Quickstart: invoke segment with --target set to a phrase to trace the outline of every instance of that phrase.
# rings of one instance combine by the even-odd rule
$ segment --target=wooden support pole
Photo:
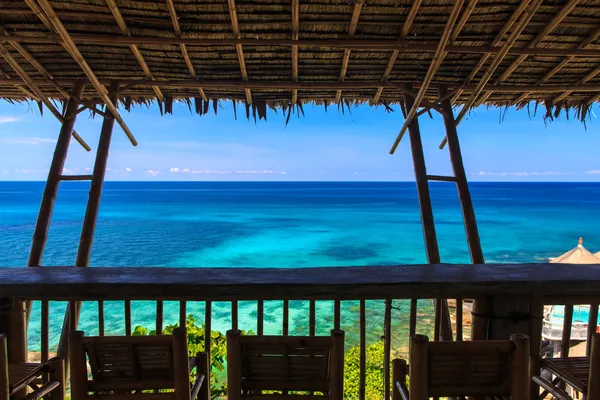
[[[28,261],[28,267],[40,267],[49,227],[52,213],[57,195],[60,179],[66,158],[71,136],[76,119],[76,116],[71,119],[64,120],[57,141],[56,146],[43,195],[41,204],[33,236],[33,239]],[[65,107],[65,114],[69,114],[75,111],[78,106],[77,102],[73,100],[73,96],[78,98],[82,96],[84,83],[80,82],[73,87],[71,94],[71,98],[67,103]]]
[[[426,167],[418,119],[413,118],[408,126],[409,137],[417,187],[425,245],[428,263],[432,264],[436,264],[441,262],[435,227]],[[436,327],[436,331],[439,331],[442,340],[452,340],[452,335],[451,322],[449,316],[447,301],[442,299],[437,299],[436,302],[440,303],[440,307],[436,307],[437,320],[441,325]],[[409,95],[405,95],[405,109],[411,109],[414,104],[414,99]],[[412,86],[406,85],[406,92],[412,92]]]
[[[409,365],[410,399],[429,399],[428,390],[428,346],[429,340],[427,336],[421,335],[415,335],[411,337],[410,348]]]
[[[21,301],[17,301],[11,298],[0,298],[0,334],[6,334],[8,345],[8,358],[11,363],[22,363],[27,362],[27,348],[26,325],[26,321],[25,304]]]
[[[530,340],[528,336],[516,334],[510,336],[511,342],[515,345],[515,349],[512,355],[511,366],[510,370],[511,376],[511,400],[529,400],[530,398],[529,390],[531,386],[530,367]]]
[[[470,256],[473,264],[481,264],[485,263],[470,191],[464,166],[457,132],[456,123],[450,101],[447,96],[448,91],[445,86],[440,85],[439,90],[439,96],[444,99],[441,103],[441,107],[445,112],[443,115],[444,122],[449,149],[451,163],[453,170],[460,202]],[[484,299],[475,300],[474,307],[473,330],[473,339],[485,339],[487,336],[487,329],[488,319],[480,316],[487,314],[487,307],[488,301]]]
[[[100,135],[88,199],[75,265],[77,267],[87,267],[89,264],[94,234],[100,203],[110,145],[115,119],[112,115],[104,118]],[[82,302],[71,302],[68,307],[66,319],[74,316],[75,321],[69,321],[63,325],[63,329],[59,343],[57,354],[60,357],[67,358],[68,352],[68,330],[64,329],[68,326],[77,326]],[[110,86],[109,98],[116,103],[120,86],[118,82],[113,82]],[[75,313],[70,310],[73,303],[77,305]],[[80,97],[80,93],[75,97]]]

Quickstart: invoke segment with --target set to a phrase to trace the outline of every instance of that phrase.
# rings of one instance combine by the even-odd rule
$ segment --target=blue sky
[[[341,181],[414,180],[407,135],[394,156],[387,154],[404,120],[397,106],[395,113],[386,113],[383,108],[356,107],[343,115],[332,106],[327,113],[320,107],[306,106],[304,118],[292,117],[286,128],[284,116],[270,112],[268,121],[248,121],[242,117],[234,121],[231,103],[223,103],[218,116],[190,114],[186,105],[174,105],[174,114],[161,117],[157,107],[135,107],[130,114],[123,110],[123,116],[139,142],[139,147],[132,147],[117,124],[108,165],[107,180],[288,180],[292,181],[315,180]],[[530,118],[526,110],[509,109],[501,123],[502,110],[479,107],[458,126],[467,175],[471,181],[600,181],[600,111],[597,106],[586,128],[578,121],[562,119],[545,124],[542,118],[543,109],[538,110],[538,116]],[[41,117],[36,104],[12,104],[2,101],[0,105],[0,180],[45,180],[60,125],[47,110]],[[93,119],[85,112],[78,117],[76,129],[94,149],[86,153],[76,142],[72,141],[64,173],[90,174],[102,120],[99,116]],[[433,121],[425,115],[420,120],[429,174],[451,174],[447,151],[437,149],[444,133],[442,120],[434,115]]]

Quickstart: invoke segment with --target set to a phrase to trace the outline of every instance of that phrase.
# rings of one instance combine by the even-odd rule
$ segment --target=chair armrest
[[[18,381],[11,383],[11,393],[21,390],[27,386],[33,381],[40,377],[45,373],[49,372],[50,368],[49,363],[41,363],[35,367],[24,376],[20,376]],[[21,367],[24,365],[14,364],[9,364],[9,372],[11,367]]]
[[[409,398],[410,398],[408,389],[405,383],[404,382],[396,381],[395,383],[398,390],[403,400],[409,400]]]
[[[544,379],[539,376],[533,376],[532,378],[533,382],[540,386],[541,388],[545,389],[548,393],[553,395],[556,398],[560,400],[572,400],[572,397],[570,396],[564,391],[556,387],[551,383]]]
[[[192,387],[191,394],[191,400],[195,400],[198,396],[198,395],[206,376],[203,374],[198,374],[194,383]]]

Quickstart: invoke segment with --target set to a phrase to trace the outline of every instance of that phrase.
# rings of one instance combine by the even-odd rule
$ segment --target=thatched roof
[[[580,264],[600,264],[600,258],[593,254],[583,247],[582,241],[581,237],[577,246],[569,251],[557,257],[550,260],[551,263]]]
[[[402,84],[413,83],[416,93],[431,72],[431,81],[424,99],[437,101],[439,84],[447,85],[454,105],[523,106],[532,100],[546,104],[548,116],[567,108],[575,108],[579,118],[584,118],[591,104],[600,99],[600,0],[422,0],[88,0],[0,0],[0,35],[3,41],[0,52],[0,97],[13,100],[39,99],[31,83],[50,98],[63,99],[77,79],[89,79],[81,66],[82,59],[106,87],[110,80],[120,80],[123,89],[119,98],[127,105],[159,98],[168,112],[174,100],[183,99],[201,115],[216,106],[215,100],[228,99],[252,103],[253,107],[236,111],[263,116],[267,107],[297,105],[308,102],[344,105],[367,102],[386,106],[401,101],[403,94]],[[97,88],[86,84],[83,98],[100,102]],[[31,78],[29,86],[15,70],[14,62]],[[81,60],[66,43],[65,33],[80,52]],[[431,71],[432,64],[441,60],[440,67]],[[66,29],[63,33],[57,23]]]

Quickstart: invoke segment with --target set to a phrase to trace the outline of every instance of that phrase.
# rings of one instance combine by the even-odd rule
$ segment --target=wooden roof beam
[[[299,19],[300,9],[300,0],[292,0],[292,40],[298,40],[299,35],[300,17]],[[298,46],[293,44],[292,49],[292,78],[296,83],[298,80],[299,73],[298,66]],[[291,101],[292,105],[297,104],[298,99],[297,95],[299,90],[293,88],[292,93],[292,97]]]
[[[422,0],[414,0],[406,20],[402,27],[399,39],[402,40],[406,39],[422,3]],[[397,58],[399,54],[399,50],[394,50],[391,55],[382,78],[382,81],[387,81],[396,62]],[[378,88],[376,93],[372,101],[373,104],[377,104],[385,86],[382,86]]]
[[[595,77],[600,74],[600,65],[592,70],[575,85],[582,85],[586,83]],[[577,90],[567,90],[562,93],[556,97],[552,99],[552,104],[555,104],[560,101],[564,99],[571,94]]]
[[[455,0],[455,3],[441,38],[436,52],[422,84],[417,95],[414,99],[414,103],[407,115],[405,122],[395,140],[390,151],[390,155],[394,153],[409,125],[415,116],[419,108],[429,86],[435,74],[441,65],[447,53],[445,48],[449,40],[458,18],[458,16],[463,4],[463,0]]]
[[[228,0],[228,7],[231,21],[232,29],[236,39],[238,39],[241,37],[240,33],[235,0]],[[243,50],[241,43],[235,45],[241,72],[242,79],[246,81],[248,80],[248,76],[246,68]],[[246,100],[248,105],[252,104],[252,97],[250,89],[245,88]]]
[[[133,145],[137,147],[137,141],[130,130],[125,123],[117,109],[115,104],[110,100],[106,87],[102,85],[97,77],[73,41],[68,32],[54,11],[48,0],[38,0],[39,4],[46,15],[53,25],[55,29],[64,41],[63,46],[80,66],[104,102],[106,106],[117,122],[121,127]]]
[[[508,21],[505,23],[492,42],[492,47],[497,47],[509,30],[515,23],[529,4],[531,0],[523,0],[511,15]],[[475,77],[483,67],[491,55],[492,54],[486,53],[480,59],[476,65],[471,71],[466,79],[465,84],[469,84]],[[462,93],[460,89],[451,97],[451,104],[454,104]],[[443,143],[445,146],[445,137]]]
[[[576,58],[573,56],[568,56],[559,63],[541,78],[536,84],[541,85],[546,82],[557,73],[564,67]],[[600,27],[595,30],[593,34],[591,35],[576,48],[583,50],[589,48],[590,45],[600,37]],[[512,104],[515,105],[525,100],[532,92],[524,93],[513,101]]]
[[[177,37],[181,37],[182,33],[177,14],[175,8],[173,0],[166,0],[167,6],[171,19],[173,26],[175,32]],[[180,48],[187,67],[190,73],[193,78],[197,78],[196,72],[190,57],[187,50],[187,46],[184,44],[180,44]],[[199,93],[204,101],[209,101],[203,89],[199,87]]]
[[[560,23],[577,5],[582,0],[569,0],[553,18],[535,38],[528,44],[527,48],[536,48]],[[510,65],[495,82],[495,85],[505,81],[521,64],[529,56],[525,55],[521,55],[514,61]],[[490,91],[485,91],[481,97],[474,106],[478,106],[482,104],[494,93]]]
[[[53,103],[49,101],[49,100],[39,88],[11,55],[4,45],[0,44],[0,53],[8,63],[34,93],[39,99],[62,124],[65,120],[60,112],[56,108]],[[92,149],[74,129],[72,133],[73,138],[88,152]]]
[[[131,34],[121,13],[115,0],[106,0],[109,8],[115,19],[122,33],[127,37],[131,37]],[[130,48],[133,54],[138,62],[144,73],[148,79],[154,79],[154,78],[142,54],[137,45],[131,44]],[[160,89],[156,86],[154,86],[153,89],[157,97],[160,101],[164,101],[164,96]]]
[[[499,53],[495,57],[488,68],[486,72],[478,84],[476,88],[471,94],[469,98],[456,118],[456,124],[458,125],[462,119],[469,111],[477,99],[479,95],[490,80],[492,75],[498,67],[523,30],[540,6],[543,0],[533,0],[527,3],[527,10],[521,15],[519,20],[508,38],[504,43]],[[440,149],[443,149],[447,142],[447,138],[445,136],[439,146]],[[517,13],[518,9],[513,15]]]
[[[363,4],[363,0],[355,0],[354,7],[350,23],[348,29],[348,38],[350,39],[354,38]],[[340,73],[339,80],[343,82],[345,80],[351,51],[350,49],[345,49],[342,61],[341,69]],[[338,90],[334,99],[334,103],[339,103],[341,99],[342,90]]]

